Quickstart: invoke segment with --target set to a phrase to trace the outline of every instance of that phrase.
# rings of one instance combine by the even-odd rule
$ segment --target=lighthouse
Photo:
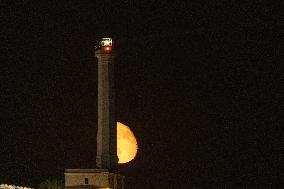
[[[101,188],[124,189],[124,176],[120,175],[117,170],[118,159],[117,154],[117,132],[115,116],[115,101],[114,78],[114,65],[115,55],[112,38],[102,38],[95,51],[95,55],[97,59],[98,75],[98,115],[97,146],[96,165],[97,169],[65,169],[65,189],[79,189],[83,188],[94,189]]]
[[[114,63],[115,53],[113,52],[112,39],[110,38],[103,38],[101,41],[101,48],[100,48],[94,52],[98,60],[98,120],[97,143],[97,152],[96,163],[97,167],[103,169],[107,169],[112,171],[116,171],[117,167],[118,160],[117,153],[117,134],[115,116],[115,105],[114,82]]]

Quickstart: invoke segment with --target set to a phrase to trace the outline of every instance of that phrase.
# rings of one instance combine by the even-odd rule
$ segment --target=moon
[[[117,153],[119,161],[118,163],[121,164],[129,162],[134,159],[137,153],[138,145],[137,146],[137,141],[133,133],[128,126],[125,125],[119,122],[117,122]]]

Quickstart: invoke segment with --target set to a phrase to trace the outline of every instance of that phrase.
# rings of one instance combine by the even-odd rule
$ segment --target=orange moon
[[[137,146],[137,141],[133,133],[128,126],[125,125],[119,122],[117,122],[117,153],[119,160],[119,162],[117,163],[121,164],[129,162],[134,159],[137,153],[138,145]]]

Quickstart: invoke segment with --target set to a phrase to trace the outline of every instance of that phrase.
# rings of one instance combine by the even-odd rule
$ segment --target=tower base
[[[111,173],[106,169],[66,169],[64,174],[65,176],[65,189],[124,189],[124,176],[121,175],[116,173]]]

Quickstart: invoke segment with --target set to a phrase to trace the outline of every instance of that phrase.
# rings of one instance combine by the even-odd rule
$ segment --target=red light
[[[108,46],[106,47],[104,47],[104,51],[109,52],[110,52],[112,48]]]

